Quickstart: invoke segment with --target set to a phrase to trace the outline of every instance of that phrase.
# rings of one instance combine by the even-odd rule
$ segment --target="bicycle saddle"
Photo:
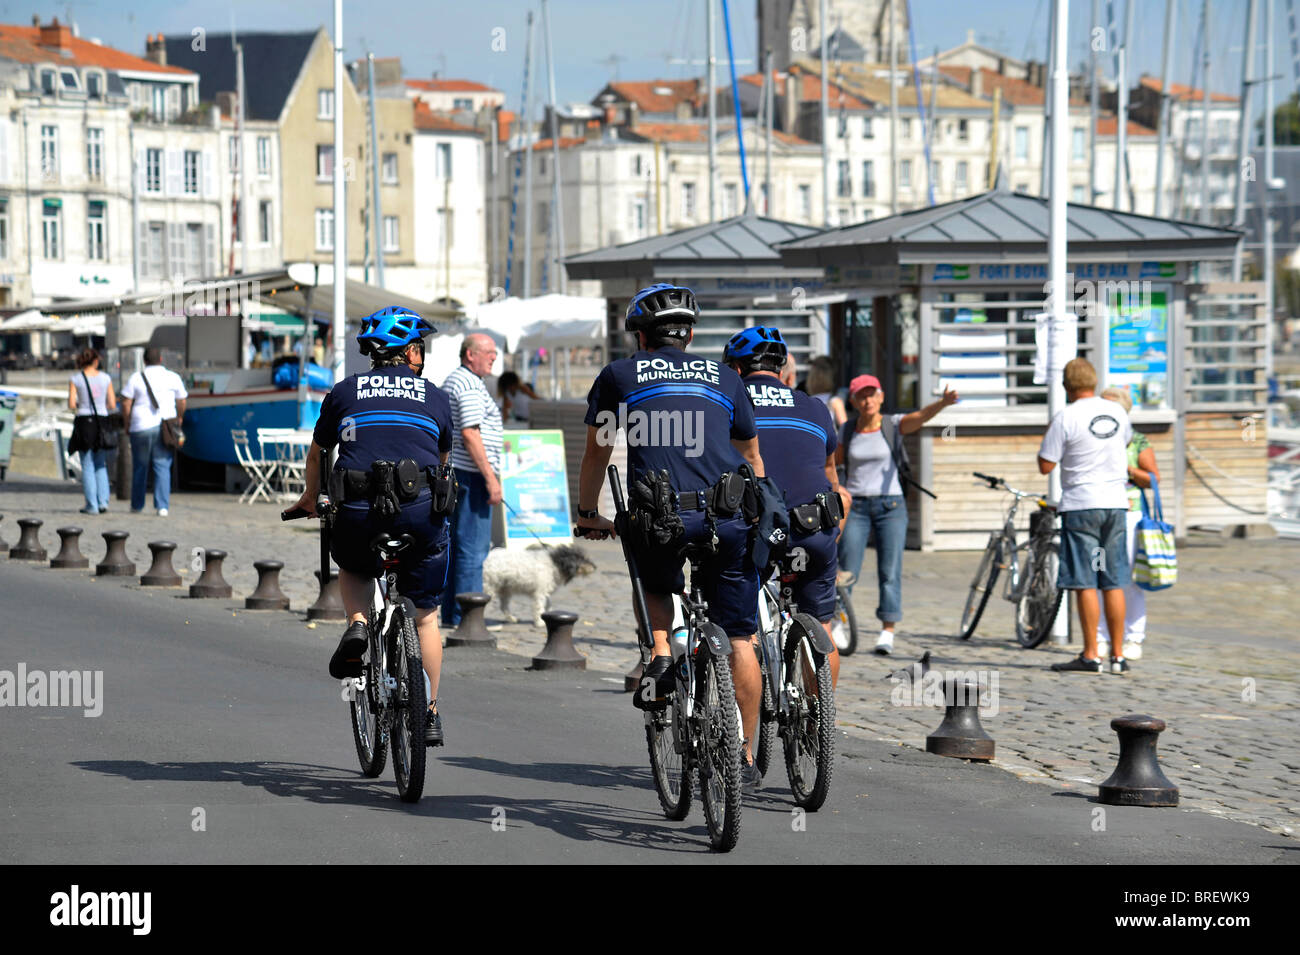
[[[414,540],[408,532],[400,535],[392,535],[388,533],[381,533],[372,539],[370,543],[370,549],[385,555],[394,555],[414,545]]]

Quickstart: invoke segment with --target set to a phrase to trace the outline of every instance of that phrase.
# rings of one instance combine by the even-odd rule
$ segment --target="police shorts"
[[[821,622],[829,621],[834,615],[836,596],[835,582],[838,569],[838,546],[839,528],[834,527],[804,536],[793,532],[785,563],[800,576],[792,583],[792,595],[799,611],[809,614]]]
[[[436,608],[445,589],[449,563],[449,535],[445,518],[432,519],[430,515],[430,497],[427,488],[413,501],[403,505],[400,514],[390,521],[371,520],[369,502],[351,502],[342,505],[335,516],[331,536],[330,553],[339,567],[357,575],[374,578],[382,574],[382,562],[378,553],[370,549],[370,543],[381,532],[397,535],[409,533],[415,543],[401,554],[397,577],[398,591],[420,609]]]
[[[757,572],[749,558],[748,545],[749,526],[740,517],[717,520],[717,555],[701,563],[701,591],[708,604],[708,618],[724,630],[728,637],[747,637],[755,633],[759,581]],[[682,593],[685,587],[684,562],[655,549],[648,553],[637,553],[639,574],[644,590],[651,594]],[[681,514],[685,530],[684,542],[691,543],[706,540],[705,516],[702,512],[688,511]]]

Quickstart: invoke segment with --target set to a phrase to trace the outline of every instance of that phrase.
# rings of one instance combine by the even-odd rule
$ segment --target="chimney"
[[[151,35],[147,37],[145,59],[155,63],[161,66],[167,66],[166,55],[165,40],[161,32],[155,36]]]
[[[215,98],[217,109],[220,114],[234,119],[237,108],[237,93],[234,91],[221,91],[216,93]]]
[[[971,77],[970,92],[973,96],[980,97],[984,96],[984,82],[983,69],[979,67],[973,67]]]
[[[40,25],[38,16],[34,18],[34,26],[39,26],[39,45],[65,52],[70,52],[71,44],[71,32],[67,26],[60,24],[57,17],[53,18],[50,24]]]
[[[782,131],[789,134],[794,134],[799,111],[801,77],[792,72],[786,72],[782,116]]]

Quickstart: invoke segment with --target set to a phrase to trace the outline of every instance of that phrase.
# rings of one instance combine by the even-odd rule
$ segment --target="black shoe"
[[[426,725],[425,740],[426,746],[440,746],[444,745],[444,734],[439,714],[433,711],[429,711]]]
[[[1110,672],[1118,674],[1127,672],[1129,669],[1127,658],[1111,656],[1109,666]]]
[[[336,679],[352,678],[362,676],[362,656],[368,645],[368,629],[366,623],[357,621],[347,627],[330,661],[329,668],[330,675]]]
[[[762,776],[755,762],[745,762],[742,757],[740,773],[742,793],[751,794],[757,792],[760,787]]]
[[[662,709],[666,704],[666,697],[674,691],[676,683],[671,656],[655,656],[649,665],[644,668],[642,679],[633,693],[633,705],[639,709]],[[646,699],[648,689],[646,680],[654,680],[654,698]]]
[[[1083,672],[1100,673],[1102,669],[1101,659],[1091,660],[1086,658],[1081,654],[1068,662],[1052,664],[1051,669],[1058,672]]]

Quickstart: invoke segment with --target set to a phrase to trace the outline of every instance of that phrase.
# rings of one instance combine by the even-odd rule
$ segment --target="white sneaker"
[[[884,655],[888,655],[892,653],[894,636],[893,632],[882,629],[874,649],[877,654]]]
[[[1128,641],[1124,641],[1122,648],[1124,658],[1131,660],[1137,660],[1142,658],[1142,644]]]
[[[832,621],[831,630],[831,635],[832,641],[838,651],[843,652],[848,646],[848,632],[846,627],[841,620],[837,619]]]
[[[162,517],[168,517],[168,508],[160,508],[157,512],[157,516]]]

